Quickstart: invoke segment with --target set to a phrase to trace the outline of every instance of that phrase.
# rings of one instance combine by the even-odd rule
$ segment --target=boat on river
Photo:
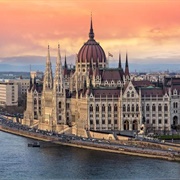
[[[40,147],[40,143],[38,142],[34,142],[32,143],[28,143],[28,147]]]

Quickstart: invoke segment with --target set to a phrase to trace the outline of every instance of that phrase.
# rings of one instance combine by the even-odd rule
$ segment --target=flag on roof
[[[108,52],[108,56],[113,57],[113,55],[112,54]]]

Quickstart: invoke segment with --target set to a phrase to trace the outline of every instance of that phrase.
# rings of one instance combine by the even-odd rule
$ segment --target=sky
[[[3,62],[2,58],[21,56],[46,56],[49,43],[51,56],[57,56],[57,51],[58,43],[60,44],[62,56],[67,55],[75,60],[75,56],[81,47],[88,39],[90,24],[91,13],[92,13],[93,25],[96,41],[100,43],[106,54],[109,52],[114,55],[110,62],[117,61],[119,52],[122,54],[122,59],[125,60],[125,53],[128,52],[130,63],[173,63],[177,64],[180,63],[180,0],[93,0],[12,0],[0,0],[0,62]],[[23,61],[30,61],[29,58]]]

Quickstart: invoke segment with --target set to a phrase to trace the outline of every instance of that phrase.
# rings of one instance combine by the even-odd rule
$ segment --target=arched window
[[[136,107],[136,111],[139,111],[139,105],[137,103]]]
[[[127,95],[127,97],[130,97],[130,92],[128,90]]]
[[[144,104],[142,107],[142,112],[144,112]]]
[[[128,103],[127,110],[129,113],[130,111],[130,105]]]
[[[109,103],[108,108],[108,112],[112,111],[111,110],[111,105]]]
[[[105,112],[105,105],[103,103],[102,108],[102,112]]]
[[[173,106],[174,109],[176,107],[176,103],[174,101]]]
[[[91,103],[89,110],[91,111],[89,112],[93,112],[93,107]]]
[[[114,111],[117,112],[117,105],[115,103],[114,107]]]
[[[134,120],[133,123],[132,130],[138,130],[138,124],[136,120]]]
[[[127,121],[124,121],[124,130],[129,130],[129,121],[125,120]]]
[[[34,99],[34,105],[37,105],[37,99]]]
[[[168,111],[168,107],[166,103],[164,106],[164,111]]]
[[[96,112],[99,112],[99,105],[97,103],[96,108]]]
[[[173,108],[178,108],[178,103],[176,102],[173,103]]]
[[[126,110],[126,105],[124,103],[123,108],[124,113]]]
[[[162,107],[160,103],[158,106],[158,111],[162,111]]]
[[[134,97],[134,91],[131,92],[131,97]]]
[[[146,106],[146,111],[150,111],[150,107],[148,103]]]
[[[152,109],[152,111],[156,111],[156,107],[155,104],[153,104]]]
[[[59,102],[59,108],[61,108],[61,102]]]
[[[133,113],[135,109],[134,104],[132,104],[131,110]]]

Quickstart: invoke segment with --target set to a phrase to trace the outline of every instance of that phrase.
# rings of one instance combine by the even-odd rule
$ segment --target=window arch
[[[96,112],[99,112],[99,105],[97,103],[96,108]]]
[[[130,97],[130,92],[128,90],[127,95],[127,97]]]
[[[125,120],[124,123],[124,130],[129,130],[129,121]]]
[[[102,112],[105,112],[105,105],[103,103],[102,108]]]
[[[37,99],[34,99],[34,105],[37,105]]]
[[[136,111],[139,111],[139,105],[137,103],[136,107]]]
[[[133,113],[135,109],[134,104],[132,104],[131,110]]]
[[[131,92],[131,97],[134,97],[134,91]]]
[[[162,107],[160,103],[158,106],[158,111],[162,111]]]
[[[127,110],[129,113],[130,111],[130,105],[128,103]]]
[[[156,111],[156,107],[154,103],[152,106],[152,111]]]
[[[126,105],[124,103],[123,108],[124,113],[126,110]]]
[[[111,105],[109,103],[108,108],[108,112],[112,111],[111,110]]]
[[[146,111],[150,111],[150,107],[148,103],[146,106]]]
[[[164,106],[164,111],[168,111],[168,107],[166,103]]]
[[[59,108],[61,108],[61,102],[59,102]]]
[[[93,108],[92,103],[89,108],[90,112],[93,112]]]
[[[115,103],[114,107],[114,111],[117,112],[117,105]]]
[[[178,103],[176,102],[173,103],[173,108],[178,108]]]
[[[137,120],[134,120],[132,126],[132,130],[138,130],[138,125]]]
[[[176,105],[176,104],[174,101],[173,106],[174,109]]]

